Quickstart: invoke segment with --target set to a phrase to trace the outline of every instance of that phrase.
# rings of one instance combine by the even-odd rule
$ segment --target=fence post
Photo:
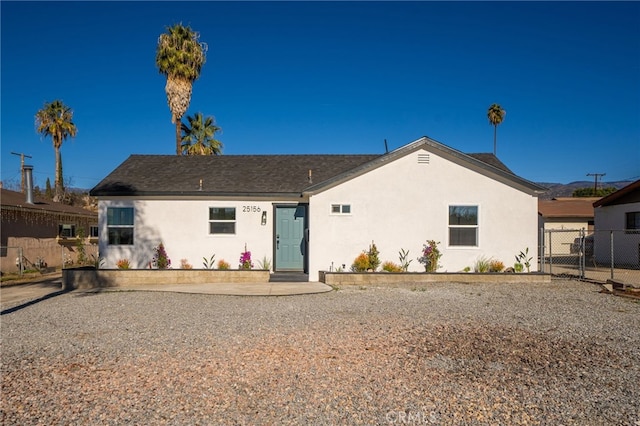
[[[578,266],[580,278],[583,279],[585,278],[585,261],[584,263],[586,250],[585,241],[585,229],[581,228],[579,235],[580,235],[580,244],[578,252],[579,256],[578,259]]]
[[[544,236],[545,236],[544,231],[544,227],[540,227],[540,233],[539,237],[541,242],[539,246],[539,270],[540,272],[544,272],[544,265],[545,261],[544,256],[544,249],[545,245]]]
[[[19,260],[19,266],[18,264],[19,270],[19,276],[22,277],[24,268],[23,263],[23,248],[21,247],[18,248]]]
[[[550,254],[549,265],[549,273],[552,274],[553,264],[553,258],[552,245],[553,233],[551,229],[549,232],[549,250]]]
[[[614,232],[612,229],[610,232],[610,259],[611,277],[612,281],[614,278]]]

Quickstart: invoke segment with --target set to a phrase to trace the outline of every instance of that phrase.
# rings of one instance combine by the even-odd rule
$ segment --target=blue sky
[[[34,115],[47,101],[59,99],[72,108],[79,135],[64,142],[62,154],[65,179],[75,187],[92,188],[131,154],[174,154],[175,136],[164,91],[165,79],[154,67],[157,39],[167,26],[180,22],[197,30],[208,45],[207,62],[195,84],[188,115],[198,112],[216,117],[225,154],[383,153],[385,138],[391,150],[425,135],[465,153],[493,152],[493,128],[485,117],[490,104],[499,103],[508,113],[498,129],[498,157],[518,175],[536,182],[568,182],[593,179],[586,173],[606,173],[604,181],[640,179],[640,3],[636,2],[392,2],[1,2],[1,177],[4,182],[19,182],[20,158],[10,151],[31,154],[35,183],[41,186],[54,177],[54,153],[50,139],[43,139],[35,132]]]

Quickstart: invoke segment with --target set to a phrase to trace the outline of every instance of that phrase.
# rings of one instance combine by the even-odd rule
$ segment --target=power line
[[[25,174],[24,173],[24,159],[25,157],[29,158],[33,158],[32,157],[23,153],[10,152],[14,155],[19,155],[21,158],[21,171],[20,169],[21,177],[21,192],[24,193],[25,191],[25,185],[24,178]]]
[[[594,176],[594,191],[593,195],[596,196],[597,192],[597,188],[598,178],[606,175],[606,173],[588,173],[587,176]]]

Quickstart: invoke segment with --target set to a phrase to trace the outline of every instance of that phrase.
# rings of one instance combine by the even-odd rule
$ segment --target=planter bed
[[[382,272],[370,273],[332,272],[320,271],[320,281],[328,285],[337,286],[351,285],[366,286],[385,286],[392,287],[410,285],[418,285],[439,282],[480,283],[486,282],[497,283],[549,283],[552,275],[543,273],[463,273],[415,273],[410,272],[404,273],[394,273]]]
[[[75,268],[73,269],[63,269],[62,274],[63,289],[67,290],[114,287],[133,287],[137,285],[155,284],[160,285],[220,283],[269,283],[270,271],[266,270],[216,270],[194,269],[167,269],[161,270],[155,269],[123,270],[96,269],[92,268]]]

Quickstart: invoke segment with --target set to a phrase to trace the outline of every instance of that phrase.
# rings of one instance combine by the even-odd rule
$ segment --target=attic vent
[[[418,164],[429,164],[430,158],[429,154],[418,154]]]

